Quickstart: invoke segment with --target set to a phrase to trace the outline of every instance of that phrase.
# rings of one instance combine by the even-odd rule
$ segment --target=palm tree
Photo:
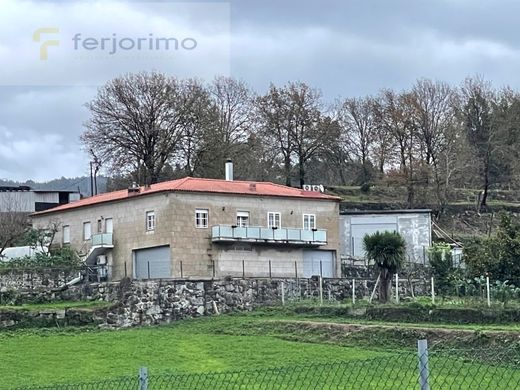
[[[378,231],[373,234],[364,236],[363,242],[367,258],[374,260],[376,265],[380,269],[379,301],[383,303],[388,302],[391,294],[391,285],[393,276],[402,266],[405,256],[406,243],[400,234],[396,232],[391,232],[387,231],[383,232]]]

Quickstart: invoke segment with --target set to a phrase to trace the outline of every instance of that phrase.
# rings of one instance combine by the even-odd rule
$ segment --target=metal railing
[[[327,245],[327,231],[323,229],[314,229],[310,230],[294,228],[282,228],[252,227],[244,227],[228,225],[216,225],[212,227],[212,241],[236,241],[265,242],[295,244]]]

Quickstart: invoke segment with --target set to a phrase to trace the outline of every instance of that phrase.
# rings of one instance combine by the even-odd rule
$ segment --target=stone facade
[[[299,270],[303,271],[303,247],[292,244],[252,245],[253,250],[237,250],[236,246],[212,242],[211,226],[219,224],[235,225],[237,211],[249,211],[249,226],[267,226],[267,212],[280,212],[282,227],[303,228],[303,214],[307,213],[316,215],[316,228],[327,230],[327,244],[315,249],[330,251],[335,259],[339,246],[339,202],[332,200],[304,199],[278,197],[206,193],[166,192],[146,194],[144,189],[143,195],[107,203],[103,203],[47,214],[37,214],[33,216],[33,226],[46,227],[52,221],[57,221],[63,225],[69,226],[71,246],[86,254],[90,248],[90,241],[83,240],[83,223],[90,222],[93,235],[98,232],[98,224],[102,231],[106,219],[111,218],[113,222],[113,249],[107,252],[109,280],[117,280],[135,275],[135,250],[169,245],[172,277],[210,277],[237,276],[242,274],[242,259],[248,264],[249,276],[264,276],[270,259],[274,276],[286,277],[293,275],[295,260]],[[209,213],[209,228],[195,228],[195,212],[197,208],[207,209]],[[145,218],[148,211],[154,211],[156,223],[154,231],[147,231]],[[335,276],[340,274],[340,261],[334,261]],[[63,243],[63,235],[60,231],[56,237],[56,242]]]

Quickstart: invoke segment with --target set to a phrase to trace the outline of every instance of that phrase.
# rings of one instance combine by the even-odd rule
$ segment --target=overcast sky
[[[209,80],[220,73],[244,80],[260,93],[271,83],[282,84],[292,80],[301,80],[321,89],[326,99],[373,94],[382,88],[406,89],[418,78],[426,77],[458,84],[467,76],[480,74],[498,86],[507,84],[520,89],[520,40],[516,28],[520,19],[520,2],[511,0],[478,1],[470,0],[402,0],[284,1],[267,0],[200,3],[146,2],[46,1],[0,0],[0,178],[44,180],[87,174],[88,159],[81,149],[79,138],[88,113],[82,104],[94,98],[98,86],[120,73],[144,70],[160,70],[182,77],[193,76]],[[173,51],[128,48],[140,38],[161,38],[186,39],[184,48]],[[50,40],[60,41],[47,47],[47,59],[42,59],[40,49],[43,43]],[[127,48],[110,55],[109,45],[114,42]],[[40,28],[56,28],[60,32],[43,31],[38,38],[32,34]],[[101,38],[107,38],[103,49],[98,46]]]

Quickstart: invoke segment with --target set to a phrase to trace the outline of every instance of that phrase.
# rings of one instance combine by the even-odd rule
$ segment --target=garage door
[[[332,251],[309,250],[305,250],[303,254],[304,265],[303,269],[304,277],[308,278],[315,275],[320,275],[320,268],[321,266],[322,277],[334,277],[334,255]]]
[[[170,278],[172,277],[171,273],[170,246],[160,246],[162,247],[157,247],[135,250],[135,275],[136,279]]]
[[[364,235],[376,233],[377,231],[381,232],[388,231],[398,231],[397,220],[396,216],[363,216],[357,217],[353,216],[351,220],[351,238],[350,236],[351,244],[351,257],[363,258],[365,255],[363,244]]]

